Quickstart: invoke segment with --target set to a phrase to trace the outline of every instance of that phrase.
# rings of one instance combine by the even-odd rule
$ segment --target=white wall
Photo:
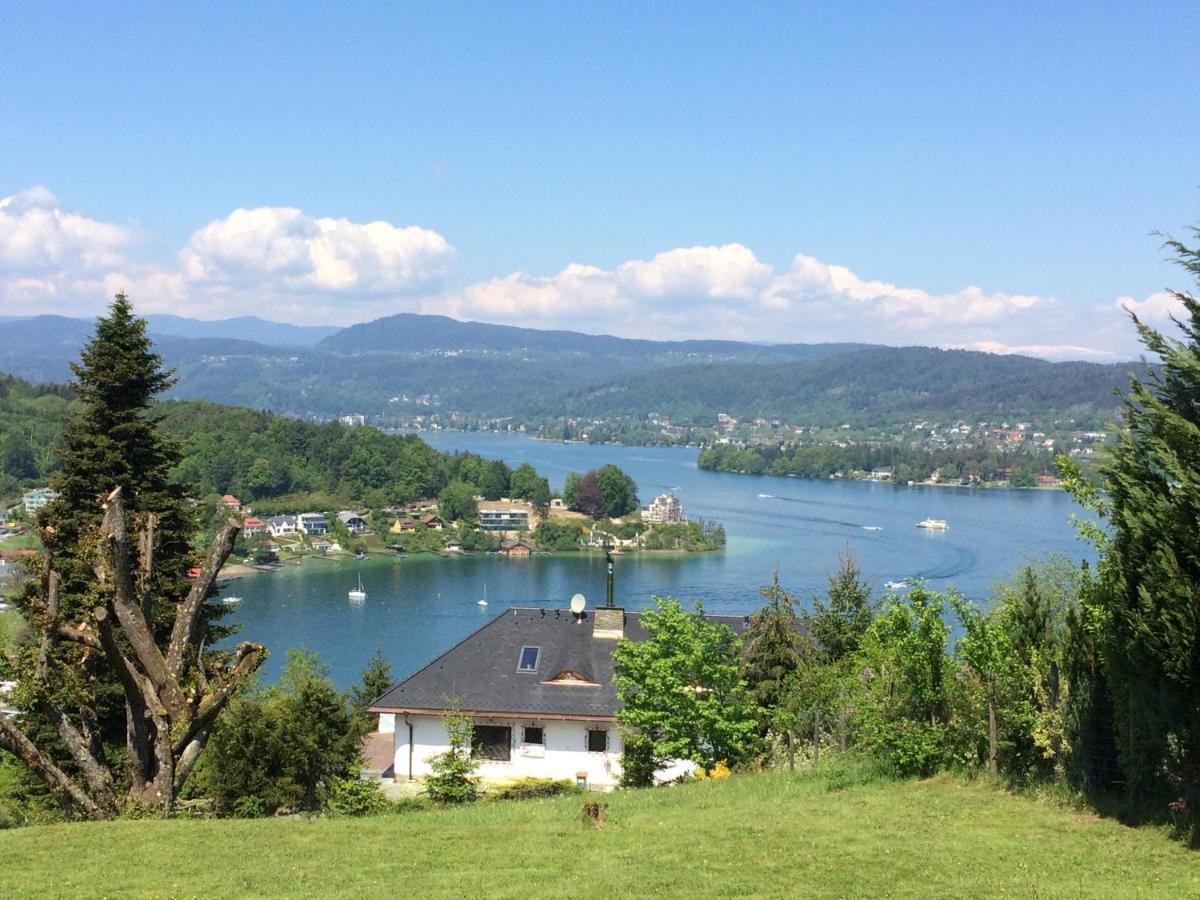
[[[527,776],[575,780],[577,773],[585,773],[590,787],[614,787],[620,779],[620,760],[623,748],[616,724],[610,723],[547,721],[534,718],[518,720],[476,717],[476,724],[509,726],[513,730],[510,761],[481,761],[476,773],[486,778],[501,779]],[[430,774],[429,758],[448,749],[447,735],[440,718],[432,716],[410,715],[407,720],[412,723],[412,775],[418,779]],[[390,722],[384,719],[391,714],[381,714],[379,730],[395,732],[394,770],[397,778],[406,778],[409,773],[409,728],[402,716],[391,716]],[[534,748],[522,749],[523,726],[541,726],[544,730],[544,751],[540,756]],[[587,731],[592,727],[608,730],[608,748],[606,752],[588,752],[587,747]]]

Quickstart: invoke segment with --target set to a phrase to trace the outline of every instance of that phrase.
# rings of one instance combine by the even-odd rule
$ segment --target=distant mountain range
[[[302,417],[330,417],[353,412],[393,420],[405,414],[458,412],[476,418],[641,417],[652,411],[687,423],[712,424],[718,411],[823,424],[846,422],[884,425],[916,417],[965,418],[1070,416],[1085,421],[1108,419],[1117,405],[1115,393],[1125,387],[1134,364],[1052,363],[1026,357],[849,343],[764,345],[729,341],[653,341],[457,321],[441,316],[399,314],[342,329],[286,325],[249,317],[204,322],[176,316],[149,316],[149,328],[168,365],[179,373],[176,397],[239,404]],[[41,316],[0,320],[0,369],[33,381],[63,381],[94,324],[89,320]]]

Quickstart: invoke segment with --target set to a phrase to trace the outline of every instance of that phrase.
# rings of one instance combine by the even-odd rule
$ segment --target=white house
[[[620,639],[644,640],[640,614],[617,608],[601,608],[576,615],[565,609],[511,608],[374,701],[369,710],[379,715],[379,733],[392,739],[391,775],[398,779],[419,779],[430,774],[430,758],[449,749],[443,718],[455,697],[458,710],[474,720],[474,744],[482,759],[476,772],[484,778],[501,780],[524,776],[566,779],[597,789],[612,788],[620,780],[623,745],[615,720],[619,705],[613,680],[613,648]],[[746,625],[742,617],[711,617],[741,632]]]
[[[272,516],[267,519],[267,530],[271,536],[279,536],[289,534],[295,534],[297,531],[296,517],[288,515],[280,515],[278,516]]]
[[[23,505],[27,513],[33,513],[43,508],[50,502],[58,498],[60,494],[48,487],[42,487],[23,494]]]
[[[307,535],[325,535],[328,531],[328,522],[323,514],[317,513],[302,513],[297,518],[297,527]]]
[[[654,524],[682,523],[686,521],[683,510],[682,502],[671,493],[666,493],[656,497],[642,513],[643,519]]]

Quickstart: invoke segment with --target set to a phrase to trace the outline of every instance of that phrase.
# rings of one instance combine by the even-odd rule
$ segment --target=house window
[[[523,742],[529,744],[544,745],[544,731],[543,727],[526,726],[523,730]]]
[[[587,733],[587,750],[590,752],[606,752],[608,748],[608,734],[607,730],[599,729],[589,729]]]
[[[511,727],[507,726],[483,725],[476,725],[473,730],[472,747],[472,752],[483,760],[498,761],[509,761],[511,757]]]
[[[521,650],[517,670],[519,672],[526,672],[533,673],[537,672],[540,658],[540,647],[524,646]]]

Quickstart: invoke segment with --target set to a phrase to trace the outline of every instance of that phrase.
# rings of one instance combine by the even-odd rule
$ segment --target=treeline
[[[14,376],[0,373],[0,497],[13,497],[25,489],[44,483],[59,466],[52,449],[61,435],[63,420],[72,401],[72,394],[68,385],[35,385]]]
[[[838,474],[848,477],[883,469],[890,470],[894,482],[926,481],[936,474],[940,480],[962,480],[968,482],[1012,481],[1017,486],[1032,486],[1037,475],[1055,473],[1054,457],[1048,452],[1020,452],[986,449],[928,449],[898,444],[858,444],[842,447],[825,444],[776,444],[746,446],[716,445],[701,452],[698,459],[699,468],[724,472],[816,478],[826,478]]]
[[[230,493],[249,501],[295,497],[298,506],[354,505],[375,508],[436,497],[453,482],[467,485],[484,498],[517,497],[544,507],[550,500],[549,483],[527,464],[514,469],[500,460],[488,460],[471,453],[446,453],[435,450],[417,436],[386,434],[372,428],[350,428],[337,423],[316,424],[254,410],[199,401],[170,401],[156,404],[152,411],[183,454],[171,478],[201,496]],[[0,374],[0,496],[13,498],[24,489],[47,483],[60,467],[54,449],[61,439],[63,422],[74,401],[69,385],[33,385],[11,376]]]

